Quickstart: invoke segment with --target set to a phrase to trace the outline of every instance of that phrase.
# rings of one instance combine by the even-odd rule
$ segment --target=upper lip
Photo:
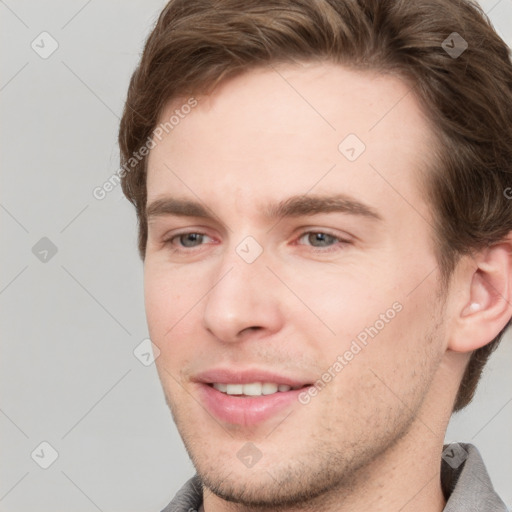
[[[235,369],[227,368],[213,368],[196,374],[192,380],[203,383],[210,384],[214,383],[239,384],[245,384],[257,382],[266,383],[286,384],[292,387],[298,387],[310,384],[307,380],[284,375],[272,371],[261,369],[243,369],[239,368]]]

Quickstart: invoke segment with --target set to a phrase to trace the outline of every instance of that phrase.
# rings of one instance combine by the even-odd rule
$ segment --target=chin
[[[251,473],[249,469],[244,477],[237,471],[233,469],[228,473],[208,472],[199,475],[204,484],[210,491],[223,500],[248,507],[270,509],[276,511],[280,509],[309,502],[324,494],[331,486],[319,485],[305,485],[304,478],[297,479],[290,473],[283,475],[272,475],[268,472]]]

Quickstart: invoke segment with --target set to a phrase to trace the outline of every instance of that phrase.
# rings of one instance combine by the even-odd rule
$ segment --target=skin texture
[[[254,70],[224,82],[208,97],[198,97],[198,105],[150,151],[147,180],[148,204],[169,195],[199,202],[216,216],[210,219],[160,214],[150,220],[145,267],[145,302],[151,338],[161,351],[156,363],[168,404],[188,452],[204,484],[205,512],[249,510],[382,511],[441,511],[445,505],[439,475],[442,446],[455,395],[471,348],[460,342],[460,313],[469,302],[474,263],[460,263],[449,291],[442,290],[432,237],[432,213],[419,182],[429,163],[434,140],[430,126],[408,85],[396,77],[350,70],[332,63],[290,65]],[[194,375],[213,367],[264,368],[309,382],[317,381],[349,347],[354,339],[397,303],[402,308],[330,382],[305,405],[297,402],[257,426],[232,425],[212,417],[202,405]],[[263,205],[297,195],[319,196],[342,192],[376,211],[381,220],[351,213],[332,212],[272,220],[263,216]],[[366,149],[355,161],[349,161],[337,147],[351,132],[364,142]],[[249,235],[261,245],[263,253],[249,265],[235,249]],[[236,455],[249,440],[261,453],[261,459],[248,469]],[[330,233],[324,246],[303,232]],[[160,119],[167,119],[185,100],[168,104]],[[193,245],[182,232],[205,234]]]

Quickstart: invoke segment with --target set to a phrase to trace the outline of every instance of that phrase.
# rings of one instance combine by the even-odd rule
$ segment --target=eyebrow
[[[290,197],[278,203],[270,203],[264,206],[262,210],[265,217],[272,220],[284,217],[294,217],[337,212],[360,216],[381,221],[383,217],[372,207],[343,194],[335,195],[300,195]],[[198,202],[180,198],[164,197],[154,201],[146,207],[146,215],[148,220],[158,217],[168,215],[205,218],[210,219],[216,218],[212,211]]]

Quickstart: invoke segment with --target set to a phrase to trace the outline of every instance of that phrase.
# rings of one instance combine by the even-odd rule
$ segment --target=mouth
[[[216,382],[207,384],[218,391],[227,395],[241,397],[255,397],[272,395],[278,393],[285,393],[291,390],[295,391],[309,386],[309,384],[294,386],[282,383],[265,382],[239,383],[218,383]]]
[[[286,413],[291,409],[302,406],[297,396],[313,384],[313,379],[301,379],[280,375],[274,372],[262,370],[232,369],[213,369],[196,375],[194,380],[200,401],[206,410],[217,420],[229,425],[254,426],[265,422]]]

